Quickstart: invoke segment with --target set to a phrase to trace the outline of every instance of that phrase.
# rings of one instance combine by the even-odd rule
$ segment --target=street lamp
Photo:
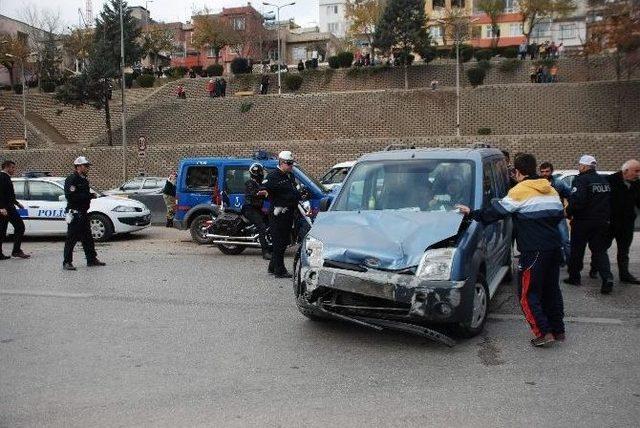
[[[125,92],[125,61],[124,38],[123,12],[122,8],[123,0],[119,1],[120,34],[121,68],[121,106],[122,114],[121,112],[122,146],[123,181],[127,181],[127,163],[126,150],[127,146],[126,133],[126,115]]]
[[[454,35],[456,46],[456,136],[461,137],[460,128],[460,66],[459,49],[462,36],[461,26],[465,23],[467,27],[478,20],[478,18],[468,19],[462,17],[456,17],[447,21],[440,19],[436,19],[437,22],[447,26],[454,25]]]
[[[26,106],[26,90],[24,68],[24,63],[23,59],[8,53],[4,55],[10,58],[19,59],[21,67],[22,93],[23,115],[23,130],[24,134],[23,136],[25,143],[25,151],[28,146],[27,133],[27,129]]]
[[[267,6],[271,6],[276,8],[277,12],[276,21],[277,21],[278,49],[278,94],[281,95],[281,58],[282,58],[281,54],[280,21],[280,16],[279,14],[281,9],[285,7],[294,5],[295,2],[288,3],[280,6],[267,2],[263,2],[263,5]]]

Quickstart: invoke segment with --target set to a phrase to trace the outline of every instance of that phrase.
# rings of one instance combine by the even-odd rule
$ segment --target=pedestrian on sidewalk
[[[209,94],[209,97],[214,97],[215,89],[215,84],[213,79],[210,79],[206,86],[206,89]]]
[[[557,225],[564,217],[563,207],[558,195],[547,179],[537,177],[536,158],[530,154],[520,154],[515,157],[514,166],[518,184],[509,191],[506,197],[492,200],[488,206],[474,211],[463,205],[457,206],[461,213],[483,223],[491,223],[503,218],[511,216],[518,232],[516,240],[520,255],[518,270],[519,294],[521,307],[535,337],[531,342],[532,346],[540,347],[548,345],[557,340],[561,341],[565,340],[564,312],[562,295],[559,284],[559,274],[562,257],[561,250],[561,237]]]
[[[620,282],[631,284],[640,284],[640,280],[631,274],[629,270],[629,251],[633,239],[636,214],[636,209],[640,209],[640,161],[632,159],[627,161],[622,165],[621,170],[607,177],[608,182],[611,186],[611,213],[610,236],[611,243],[615,238],[617,247],[617,259]]]
[[[15,174],[16,164],[13,160],[6,160],[1,164],[0,177],[0,261],[12,258],[2,253],[2,244],[6,237],[7,228],[9,223],[13,226],[14,230],[13,237],[13,250],[10,256],[18,258],[27,259],[31,256],[24,253],[21,248],[22,241],[25,230],[25,225],[16,208],[24,209],[24,207],[16,198],[15,191],[11,177]]]
[[[268,93],[269,81],[269,76],[267,73],[263,73],[261,78],[260,91],[261,94],[264,95]]]
[[[166,209],[166,222],[165,226],[168,228],[173,226],[173,222],[175,214],[176,204],[176,182],[177,176],[175,172],[172,172],[167,179],[164,187],[162,191],[163,199],[165,203]]]

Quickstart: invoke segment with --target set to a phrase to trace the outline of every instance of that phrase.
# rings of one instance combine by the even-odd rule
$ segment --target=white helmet
[[[293,155],[291,151],[281,151],[278,156],[279,159],[285,161],[294,161],[294,159]]]
[[[82,156],[75,158],[74,164],[75,166],[82,165],[91,165],[91,164],[87,158],[83,156]]]

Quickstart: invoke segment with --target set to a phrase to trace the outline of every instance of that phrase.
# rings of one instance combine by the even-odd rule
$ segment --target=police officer
[[[278,167],[268,174],[262,186],[266,189],[271,203],[269,220],[273,246],[273,252],[268,271],[279,278],[291,278],[292,276],[286,269],[284,262],[284,254],[289,243],[294,219],[294,213],[301,196],[296,187],[295,180],[292,173],[294,162],[294,157],[290,151],[281,151],[278,157]]]
[[[259,234],[259,241],[261,246],[263,259],[271,260],[271,253],[266,238],[266,227],[263,216],[262,209],[266,194],[266,191],[260,188],[264,179],[264,167],[259,163],[254,163],[249,167],[250,179],[245,182],[245,199],[242,209],[242,213],[250,222],[256,226]]]
[[[72,263],[74,245],[79,241],[81,242],[84,250],[87,262],[87,266],[103,266],[106,264],[98,260],[92,235],[88,213],[91,200],[95,198],[95,194],[91,193],[87,175],[91,164],[83,155],[74,160],[75,172],[66,178],[64,188],[65,196],[67,200],[66,215],[68,226],[67,237],[65,242],[63,266],[63,270],[76,270]]]
[[[595,269],[600,275],[602,281],[601,294],[609,294],[613,287],[613,278],[607,252],[609,245],[608,234],[611,210],[611,189],[606,177],[599,175],[596,171],[596,159],[589,155],[584,155],[579,160],[579,173],[573,182],[573,186],[567,209],[568,216],[572,218],[571,223],[571,252],[568,264],[568,271],[569,277],[564,280],[565,283],[580,286],[581,282],[580,273],[583,267],[583,260],[587,243],[592,251],[592,262]]]

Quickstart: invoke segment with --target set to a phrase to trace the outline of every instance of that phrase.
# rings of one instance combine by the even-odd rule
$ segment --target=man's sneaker
[[[75,266],[74,266],[70,263],[63,263],[63,270],[73,271],[77,270]]]
[[[531,340],[531,344],[535,347],[545,347],[552,344],[555,340],[554,336],[550,333],[535,338]]]
[[[614,283],[613,282],[612,280],[607,280],[602,283],[601,290],[601,294],[605,294],[606,295],[611,293],[613,288]]]
[[[11,258],[12,257],[2,254],[0,254],[0,260],[6,260]]]
[[[557,341],[564,342],[566,338],[564,331],[563,333],[554,333],[553,335],[555,340]]]
[[[285,271],[281,273],[274,273],[274,276],[277,278],[292,278],[292,274],[286,271]]]
[[[12,257],[22,258],[23,259],[27,259],[31,257],[31,256],[27,254],[22,251],[16,253],[12,253]]]
[[[576,280],[571,278],[566,278],[562,281],[566,284],[577,286],[581,286],[582,285],[580,280]]]
[[[106,263],[99,261],[101,260],[95,259],[91,261],[86,262],[88,267],[105,266],[106,264]]]
[[[620,282],[628,284],[640,284],[640,280],[639,280],[632,275],[630,274],[626,274],[628,275],[624,275],[620,276]]]
[[[598,271],[593,269],[589,271],[589,277],[592,279],[597,279],[598,277]]]

